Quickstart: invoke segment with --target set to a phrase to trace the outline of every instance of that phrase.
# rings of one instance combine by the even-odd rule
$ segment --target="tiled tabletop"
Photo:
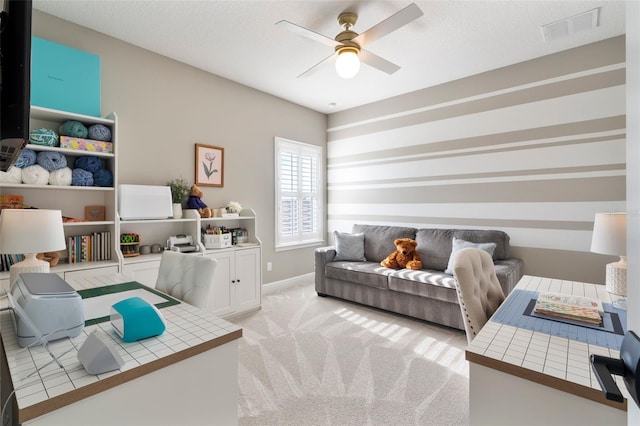
[[[68,393],[87,394],[82,390],[86,387],[112,377],[123,376],[124,381],[135,378],[135,369],[146,364],[151,368],[156,361],[159,369],[169,361],[175,362],[217,345],[216,341],[225,342],[241,336],[241,328],[202,310],[185,303],[181,303],[160,310],[166,321],[166,330],[162,335],[129,343],[124,342],[117,336],[109,321],[86,327],[80,335],[71,339],[63,339],[50,343],[51,351],[59,357],[63,368],[58,366],[43,347],[22,348],[18,346],[12,315],[10,311],[0,313],[0,330],[13,385],[16,393],[19,410],[27,410],[52,399]],[[98,375],[90,375],[77,359],[77,348],[81,347],[88,335],[98,329],[109,341],[113,342],[125,363],[121,369]],[[68,282],[76,289],[89,288],[128,281],[119,276],[106,276]],[[153,367],[144,372],[153,371]]]
[[[570,392],[576,391],[581,396],[592,396],[601,403],[604,398],[601,394],[601,388],[591,368],[589,360],[590,353],[619,359],[618,350],[539,332],[503,324],[489,320],[465,351],[467,360],[535,381],[542,381],[546,384]],[[613,301],[603,285],[585,283],[530,276],[524,276],[515,289],[519,289],[540,292],[546,291],[592,297],[607,303]],[[618,376],[613,376],[626,399],[628,395],[622,378]],[[596,391],[581,391],[581,387]]]

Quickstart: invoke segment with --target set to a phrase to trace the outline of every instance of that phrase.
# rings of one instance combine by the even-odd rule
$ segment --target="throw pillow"
[[[449,275],[453,275],[453,270],[452,259],[455,252],[464,248],[475,248],[483,250],[490,254],[493,258],[493,254],[497,246],[496,243],[475,243],[467,241],[453,237],[452,250],[449,260],[447,268],[444,273]]]
[[[334,231],[334,236],[336,251],[335,261],[366,261],[364,254],[364,233],[353,234]]]

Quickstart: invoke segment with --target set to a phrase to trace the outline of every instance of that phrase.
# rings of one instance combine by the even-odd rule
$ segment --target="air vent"
[[[548,24],[542,26],[543,36],[546,42],[554,41],[571,35],[576,33],[595,29],[599,24],[599,14],[600,8],[596,8],[589,11]]]

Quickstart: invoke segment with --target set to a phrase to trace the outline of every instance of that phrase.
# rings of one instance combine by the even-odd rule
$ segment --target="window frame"
[[[289,250],[318,245],[324,242],[324,188],[323,184],[324,166],[323,147],[280,137],[274,137],[275,189],[275,251]],[[298,167],[297,176],[297,190],[289,192],[283,191],[281,185],[283,170],[281,166],[281,155],[282,151],[294,153],[297,157],[297,163],[300,167],[302,155],[312,156],[317,162],[317,168],[315,181],[316,191],[308,192],[303,191],[302,176],[302,168]],[[297,222],[298,234],[294,236],[281,234],[282,214],[281,208],[283,197],[290,197],[295,196],[298,201],[299,210]],[[317,204],[316,213],[316,231],[310,234],[303,232],[303,199],[312,197]]]

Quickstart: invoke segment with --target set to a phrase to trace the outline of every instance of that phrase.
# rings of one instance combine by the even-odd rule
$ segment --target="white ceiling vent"
[[[599,14],[600,8],[596,8],[589,11],[570,17],[548,24],[542,26],[543,35],[546,42],[553,41],[580,32],[595,29],[599,24]]]

